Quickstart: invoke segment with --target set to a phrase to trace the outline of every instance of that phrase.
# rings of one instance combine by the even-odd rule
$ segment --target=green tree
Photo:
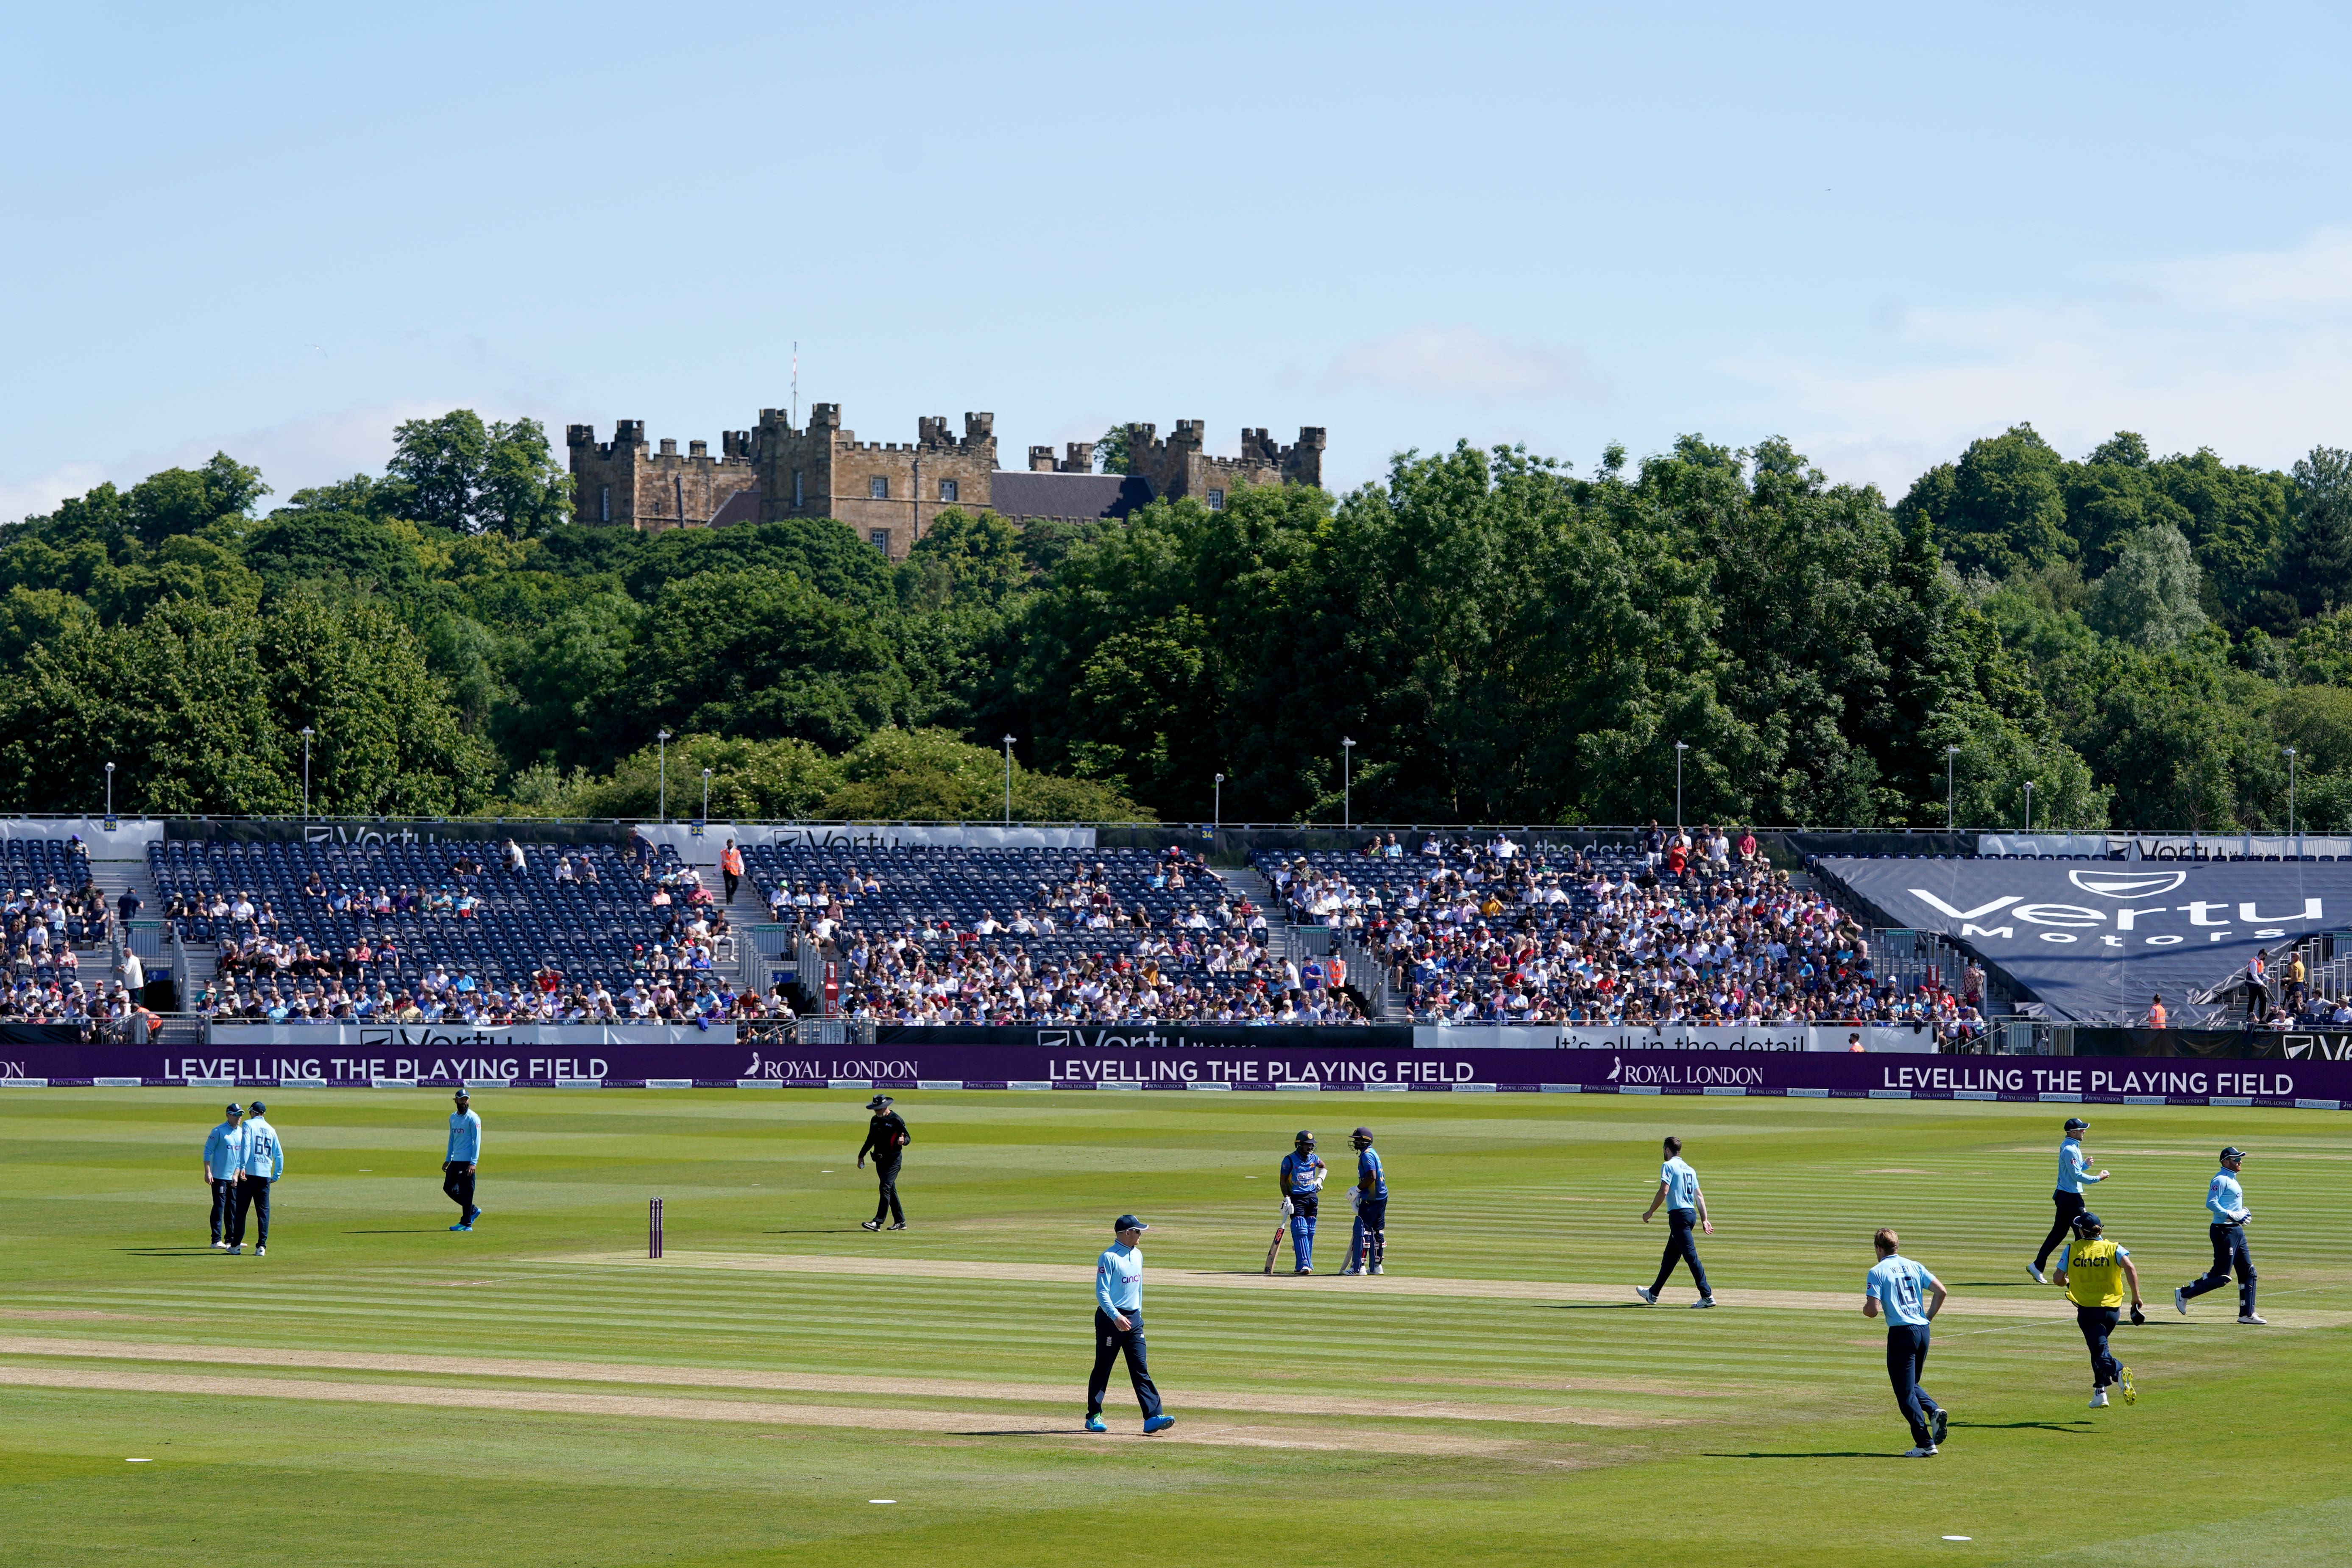
[[[1999,575],[2036,568],[2077,553],[2066,511],[2062,458],[2029,424],[2019,424],[2000,436],[1973,441],[1948,477],[1932,473],[1916,483],[1902,507],[1907,522],[1932,521],[1954,562],[1964,570],[1980,567]]]
[[[966,742],[946,731],[882,729],[838,759],[843,783],[825,799],[824,816],[841,820],[994,820],[1005,815],[1005,767],[1001,752]],[[1012,773],[1012,818],[1016,821],[1150,821],[1151,813],[1102,783],[1030,773],[1015,759]]]
[[[897,658],[889,623],[824,597],[796,575],[769,568],[707,573],[667,584],[649,609],[634,649],[625,703],[643,735],[660,726],[761,739],[797,737],[831,748],[846,747],[904,714],[912,689]]]
[[[474,523],[480,529],[518,539],[533,538],[570,521],[573,508],[573,484],[567,466],[553,456],[544,427],[535,419],[524,417],[490,425],[473,510]]]
[[[366,498],[376,509],[459,533],[490,531],[516,538],[532,537],[563,524],[572,514],[572,484],[567,469],[553,457],[542,425],[531,418],[487,424],[471,409],[457,409],[436,418],[404,421],[394,428],[395,450],[386,472],[391,488]]]
[[[2293,467],[2294,521],[2290,543],[2281,565],[2281,587],[2294,597],[2304,615],[2317,615],[2352,605],[2352,452],[2318,446]]]
[[[2086,620],[2102,633],[2148,649],[2170,649],[2194,636],[2208,621],[2200,605],[2200,574],[2185,535],[2168,522],[2132,531],[2118,542],[2114,565],[2093,585]]]

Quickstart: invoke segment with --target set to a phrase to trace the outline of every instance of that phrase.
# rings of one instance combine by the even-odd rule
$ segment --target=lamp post
[[[1955,803],[1955,773],[1956,759],[1961,748],[1956,745],[1948,745],[1945,749],[1947,758],[1948,778],[1948,799],[1947,831],[1956,831]]]
[[[2024,830],[2029,836],[2032,831],[2033,817],[2032,804],[2033,781],[2028,780],[2023,784],[2025,822]]]
[[[657,814],[659,822],[667,823],[666,791],[666,741],[671,737],[671,732],[664,728],[657,731],[658,763],[658,796]]]
[[[110,761],[104,764],[105,779],[105,816],[110,818],[113,815],[111,805],[111,783],[116,764]]]
[[[1015,738],[1007,733],[1003,739],[1004,756],[1004,823],[1009,827],[1012,818],[1013,774],[1013,754],[1012,750]]]
[[[1351,828],[1352,816],[1351,806],[1352,763],[1352,750],[1357,743],[1350,738],[1343,738],[1343,828]]]
[[[1677,741],[1675,744],[1676,804],[1675,810],[1677,835],[1681,833],[1683,826],[1683,771],[1684,754],[1689,748],[1687,743]]]
[[[702,818],[707,823],[709,817],[709,785],[713,769],[706,767],[701,770],[703,786]]]
[[[305,726],[300,732],[304,744],[304,784],[303,788],[304,817],[307,822],[310,816],[310,793],[311,749],[314,731],[310,726]]]
[[[1215,773],[1213,778],[1213,826],[1221,831],[1222,820],[1222,785],[1225,779],[1225,775],[1220,772]]]
[[[2288,833],[2291,837],[2296,836],[2295,816],[2295,786],[2297,749],[2291,745],[2282,749],[2282,754],[2288,759],[2290,765],[2290,791]],[[2301,846],[2298,840],[2295,852],[2300,855]]]

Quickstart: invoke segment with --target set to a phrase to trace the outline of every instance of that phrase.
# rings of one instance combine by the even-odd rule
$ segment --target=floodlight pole
[[[1222,785],[1226,776],[1221,772],[1213,774],[1213,825],[1216,829],[1221,830],[1222,821]]]
[[[707,823],[709,817],[709,784],[713,770],[706,766],[701,771],[703,784],[702,819]]]
[[[2298,752],[2295,747],[2288,746],[2282,749],[2282,753],[2288,759],[2290,765],[2290,791],[2288,832],[2291,837],[2296,837],[2295,795],[2296,767]],[[2302,847],[2298,838],[2295,853],[2300,856]]]
[[[2033,829],[2032,800],[2033,782],[2029,780],[2023,784],[2025,818],[2024,832],[2030,836]]]
[[[311,769],[311,749],[314,731],[311,727],[306,726],[300,731],[304,745],[304,784],[303,788],[304,817],[306,821],[310,818]]]
[[[1948,745],[1945,749],[1947,757],[1948,775],[1948,802],[1947,832],[1956,831],[1955,783],[1956,758],[1961,749],[1956,745]]]
[[[1675,744],[1675,759],[1676,816],[1677,835],[1683,831],[1684,799],[1683,776],[1684,754],[1689,748],[1687,743],[1677,741]]]
[[[658,763],[658,799],[657,811],[659,822],[667,824],[666,791],[666,741],[671,737],[671,732],[664,728],[657,731]]]
[[[1007,733],[1003,739],[1004,757],[1004,824],[1009,826],[1012,820],[1013,782],[1013,747],[1015,738]]]
[[[104,764],[105,779],[105,792],[106,805],[105,815],[110,818],[113,815],[111,805],[111,784],[116,764],[110,761]]]
[[[1343,738],[1343,828],[1351,828],[1352,821],[1351,800],[1352,771],[1352,751],[1356,743],[1352,738]]]

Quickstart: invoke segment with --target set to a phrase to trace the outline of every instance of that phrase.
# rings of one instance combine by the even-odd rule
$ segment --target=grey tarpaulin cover
[[[1883,916],[1886,926],[1939,932],[1978,956],[2060,1017],[2089,1021],[2137,1020],[2160,992],[2177,1026],[2210,1019],[2222,1007],[2193,1000],[2220,991],[2259,951],[2273,954],[2300,938],[2352,926],[2352,864],[2291,861],[2211,863],[1969,859],[1938,860],[1825,858],[1818,867]]]

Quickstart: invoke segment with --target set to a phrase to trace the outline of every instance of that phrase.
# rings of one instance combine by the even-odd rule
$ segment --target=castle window
[[[873,529],[868,535],[871,545],[887,554],[891,541],[889,531],[886,529]]]
[[[793,506],[796,510],[803,506],[803,492],[802,470],[795,468],[793,472]]]
[[[939,481],[939,500],[942,502],[953,503],[959,500],[959,488],[957,479],[944,479]]]
[[[1206,505],[1209,510],[1223,510],[1225,493],[1222,489],[1211,489],[1206,491]]]
[[[883,476],[871,476],[868,481],[869,499],[887,500],[889,495],[889,479]]]
[[[600,487],[600,521],[611,522],[611,487],[606,485]]]

